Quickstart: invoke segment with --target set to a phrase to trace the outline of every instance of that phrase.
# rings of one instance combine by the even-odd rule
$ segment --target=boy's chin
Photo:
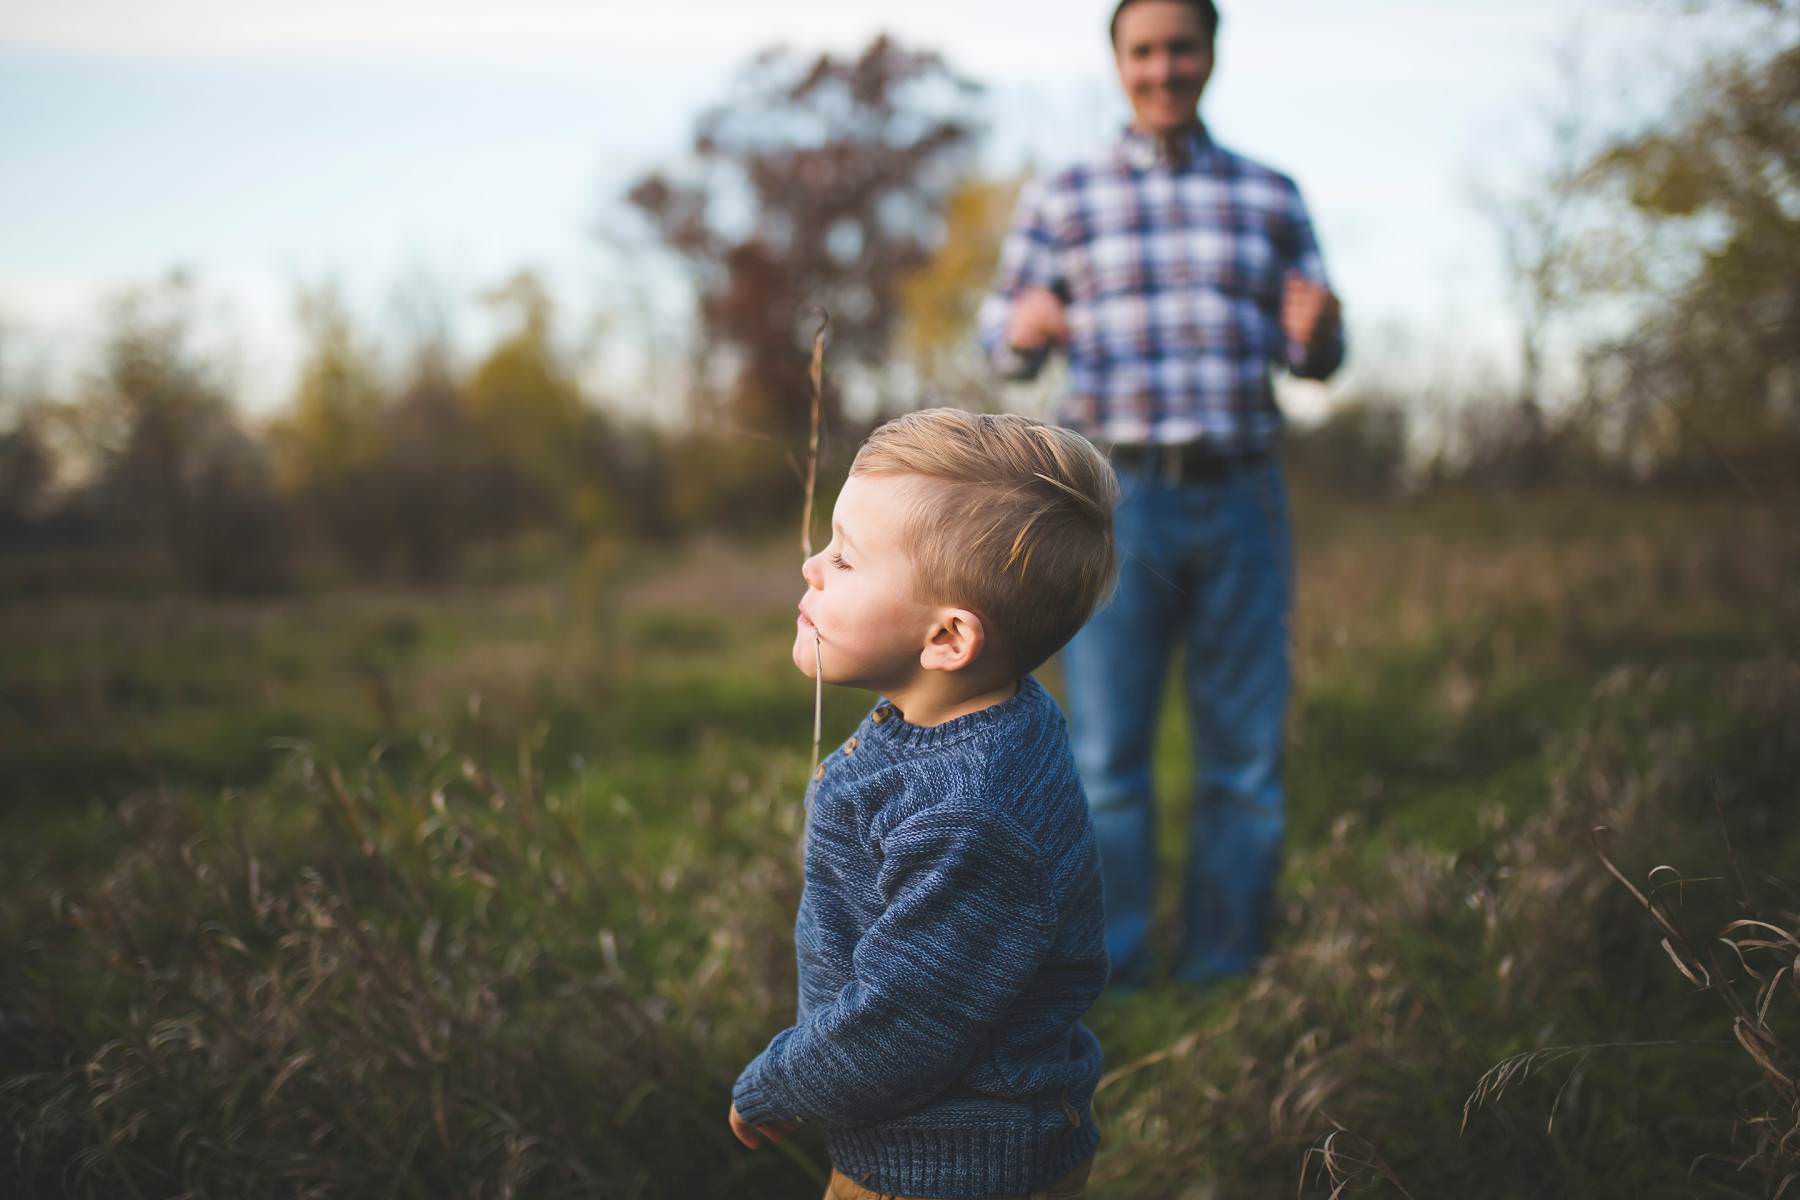
[[[814,638],[808,629],[797,633],[792,649],[792,660],[796,668],[810,680],[815,676],[817,664]]]

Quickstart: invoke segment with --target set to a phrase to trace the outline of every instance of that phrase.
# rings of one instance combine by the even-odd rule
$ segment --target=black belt
[[[1117,470],[1149,474],[1166,483],[1177,484],[1215,482],[1264,464],[1272,456],[1269,451],[1229,454],[1206,442],[1189,442],[1176,444],[1112,444],[1108,456]]]

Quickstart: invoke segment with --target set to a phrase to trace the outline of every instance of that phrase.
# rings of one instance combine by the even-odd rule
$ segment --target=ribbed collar
[[[1001,725],[1018,721],[1033,723],[1041,719],[1053,701],[1034,677],[1028,675],[1021,679],[1015,695],[999,703],[934,726],[919,726],[905,720],[902,712],[884,697],[863,721],[861,735],[862,740],[914,753],[945,747]]]
[[[1126,166],[1138,170],[1149,170],[1161,166],[1176,170],[1199,163],[1212,152],[1214,144],[1203,122],[1196,118],[1195,123],[1183,131],[1175,140],[1173,152],[1159,140],[1131,126],[1125,126],[1115,149],[1118,157]]]

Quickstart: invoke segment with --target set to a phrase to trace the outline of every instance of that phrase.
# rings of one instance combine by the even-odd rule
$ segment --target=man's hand
[[[1282,329],[1289,340],[1309,350],[1313,348],[1316,338],[1335,325],[1339,317],[1339,301],[1328,289],[1305,278],[1297,272],[1290,272],[1286,275],[1281,312]]]
[[[1064,303],[1054,292],[1045,288],[1033,287],[1022,290],[1013,300],[1009,313],[1006,334],[1008,344],[1018,350],[1035,350],[1051,344],[1061,344],[1069,339]]]
[[[758,1126],[751,1125],[742,1118],[733,1103],[729,1115],[729,1121],[732,1132],[742,1144],[751,1149],[761,1148],[765,1140],[770,1144],[777,1144],[801,1125],[799,1119],[789,1119]]]

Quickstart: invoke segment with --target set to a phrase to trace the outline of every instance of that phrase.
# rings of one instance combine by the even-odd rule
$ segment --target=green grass
[[[349,589],[220,607],[115,586],[91,563],[72,576],[13,564],[0,608],[0,1126],[15,1130],[0,1163],[1,1191],[51,1195],[791,1195],[816,1190],[824,1159],[814,1130],[778,1153],[742,1154],[721,1117],[736,1067],[791,1015],[799,794],[809,762],[811,691],[788,661],[797,574],[787,549],[712,547],[608,554],[529,578],[487,578],[436,591]],[[1289,779],[1291,844],[1277,952],[1255,979],[1199,992],[1166,984],[1101,1002],[1090,1018],[1109,1054],[1095,1197],[1328,1195],[1338,1169],[1352,1194],[1471,1197],[1769,1195],[1780,1181],[1778,1149],[1732,1171],[1701,1155],[1744,1156],[1786,1101],[1733,1038],[1731,1001],[1756,990],[1713,936],[1741,911],[1789,920],[1800,875],[1791,783],[1800,767],[1800,539],[1773,502],[1576,493],[1486,497],[1447,493],[1376,506],[1297,496],[1300,561]],[[1639,886],[1660,862],[1703,880],[1658,898],[1712,959],[1719,986],[1698,993],[1676,973],[1648,917],[1599,864],[1588,830],[1613,827],[1605,846]],[[1158,953],[1172,947],[1190,763],[1173,685],[1155,764],[1164,850]],[[1507,1056],[1553,1046],[1672,1042],[1557,1058],[1462,1117],[1484,1071]],[[1775,1002],[1768,1033],[1792,1075],[1797,1004]],[[870,697],[827,695],[826,743],[850,729]]]

